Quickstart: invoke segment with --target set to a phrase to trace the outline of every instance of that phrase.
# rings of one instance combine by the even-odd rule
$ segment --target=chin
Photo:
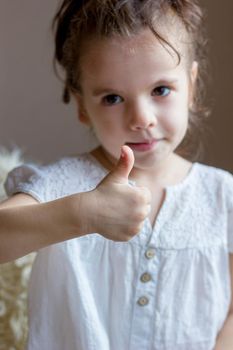
[[[138,168],[145,169],[150,169],[159,166],[164,163],[165,163],[168,158],[172,155],[172,152],[163,150],[165,151],[161,152],[157,152],[139,155],[135,154],[135,162],[134,166]]]
[[[135,167],[139,169],[142,169],[147,170],[153,168],[160,163],[161,163],[161,159],[160,159],[157,157],[149,157],[142,159],[137,159],[137,157],[135,157],[135,161],[134,166]]]

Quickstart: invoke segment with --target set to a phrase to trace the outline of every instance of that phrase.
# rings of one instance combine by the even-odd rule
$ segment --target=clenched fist
[[[134,155],[132,150],[127,146],[122,146],[122,151],[121,156],[114,170],[109,173],[93,191],[89,192],[89,199],[90,203],[92,232],[96,232],[104,236],[105,238],[116,241],[128,241],[138,233],[142,227],[143,222],[148,215],[150,211],[151,193],[147,188],[143,187],[130,186],[128,182],[128,178],[134,164]]]

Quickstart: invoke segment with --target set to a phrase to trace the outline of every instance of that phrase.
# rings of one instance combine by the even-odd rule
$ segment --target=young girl
[[[16,168],[9,174],[5,187],[10,198],[2,203],[0,212],[1,262],[5,262],[33,251],[38,251],[31,278],[29,303],[30,315],[29,350],[233,350],[233,302],[231,297],[233,257],[233,176],[225,171],[193,161],[195,154],[190,155],[190,149],[198,151],[191,137],[196,129],[200,128],[200,89],[204,43],[202,32],[202,11],[195,0],[92,0],[80,1],[64,0],[54,20],[56,31],[56,58],[63,68],[66,75],[64,101],[68,102],[71,96],[77,101],[80,121],[92,127],[101,145],[91,152],[63,158],[50,165],[38,167],[30,164]]]

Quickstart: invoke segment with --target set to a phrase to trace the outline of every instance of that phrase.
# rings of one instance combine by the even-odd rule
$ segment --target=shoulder
[[[4,186],[8,196],[20,192],[28,193],[34,196],[41,201],[46,201],[88,189],[94,178],[101,178],[100,170],[98,168],[97,164],[94,164],[93,159],[87,153],[74,156],[69,156],[61,158],[51,163],[42,165],[34,164],[25,164],[14,169],[9,173]]]
[[[218,185],[225,186],[232,186],[233,184],[233,175],[228,171],[223,169],[208,165],[200,163],[194,163],[193,166],[197,166],[196,167],[198,171],[198,174],[202,182],[215,183]]]
[[[78,155],[72,156],[68,156],[60,159],[56,162],[50,165],[46,168],[49,173],[55,174],[61,179],[65,179],[68,181],[72,181],[75,179],[76,183],[78,182],[84,184],[90,183],[89,184],[98,182],[106,175],[103,167],[88,153],[84,153]]]
[[[13,169],[8,175],[12,176],[19,179],[23,178],[26,179],[47,178],[55,176],[58,177],[70,177],[81,173],[87,171],[91,168],[92,163],[88,153],[84,153],[86,154],[82,154],[75,156],[68,156],[60,158],[53,162],[47,164],[43,164],[27,163],[19,166]]]
[[[47,164],[42,166],[41,169],[42,172],[47,174],[48,175],[55,175],[59,177],[71,177],[78,174],[80,175],[83,171],[84,172],[90,168],[90,161],[89,157],[87,153],[83,154],[81,154],[74,156],[68,156],[60,158],[52,163]]]
[[[193,177],[194,184],[195,182],[198,188],[198,186],[202,187],[205,191],[209,195],[210,199],[214,197],[218,199],[219,203],[223,202],[221,201],[227,202],[233,209],[233,175],[229,171],[212,166],[204,164],[198,163],[194,163],[193,167],[195,168],[194,173],[197,175]]]

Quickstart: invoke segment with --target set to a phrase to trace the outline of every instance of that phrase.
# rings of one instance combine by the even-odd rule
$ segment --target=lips
[[[146,144],[151,144],[155,141],[157,140],[155,139],[151,139],[153,140],[145,140],[138,142],[126,143],[126,145],[132,144],[131,145]]]
[[[159,139],[153,139],[149,140],[143,140],[139,142],[127,143],[125,144],[128,146],[133,150],[142,152],[152,150],[156,145],[159,141]]]

